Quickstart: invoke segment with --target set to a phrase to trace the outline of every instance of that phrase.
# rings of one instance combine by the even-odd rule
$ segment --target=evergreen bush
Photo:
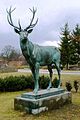
[[[66,82],[66,87],[67,91],[71,91],[72,87],[71,83],[70,82]]]
[[[60,83],[60,81],[56,78],[58,77],[55,77],[52,83],[52,85],[54,88],[58,88],[58,87]]]
[[[34,89],[34,81],[32,76],[30,75],[31,76],[27,76],[21,75],[23,76],[11,76],[3,78],[0,78],[0,91],[10,91],[10,92],[14,91],[18,91],[28,89],[26,88]],[[49,84],[50,78],[47,76],[43,76],[45,75],[39,77],[39,85],[41,89],[47,89],[47,88]],[[54,81],[52,83],[53,87],[57,87],[59,83],[60,82],[56,79],[58,78],[54,79]]]
[[[49,83],[50,80],[48,76],[45,77],[44,75],[42,76],[40,76],[39,79],[39,84],[41,89],[46,89],[48,87]]]
[[[74,83],[74,87],[77,93],[79,86],[79,84],[77,80],[75,80]]]

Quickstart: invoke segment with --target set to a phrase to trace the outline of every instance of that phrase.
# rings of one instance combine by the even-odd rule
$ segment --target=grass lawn
[[[0,120],[80,120],[80,88],[78,92],[79,93],[75,93],[75,91],[76,90],[72,89],[72,104],[68,105],[66,105],[63,107],[59,109],[54,110],[45,112],[35,116],[28,114],[22,113],[24,112],[15,111],[14,108],[14,98],[17,96],[22,95],[20,94],[25,92],[24,91],[14,92],[10,92],[2,93],[1,91],[0,96]],[[80,82],[80,75],[63,75],[62,74],[61,79],[64,87],[66,81],[71,81],[72,84],[74,80],[79,80]],[[21,75],[21,73],[3,73],[5,74],[0,74],[0,77],[4,77],[12,75]],[[22,73],[22,75],[27,75],[26,73]]]

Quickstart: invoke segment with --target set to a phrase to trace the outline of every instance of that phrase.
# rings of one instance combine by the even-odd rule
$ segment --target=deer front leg
[[[34,79],[34,91],[33,91],[36,95],[38,93],[39,87],[39,82],[38,84],[39,76],[39,63],[36,63],[34,67],[32,68],[31,69]]]
[[[37,94],[39,89],[39,82],[38,84],[39,78],[39,63],[36,63],[35,66],[35,84],[34,89],[34,93]]]

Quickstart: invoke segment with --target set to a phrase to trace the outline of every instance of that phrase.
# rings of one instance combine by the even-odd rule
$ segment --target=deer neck
[[[20,40],[20,44],[22,52],[25,57],[26,58],[30,57],[32,54],[34,47],[33,43],[32,42],[27,39],[29,38],[24,39]]]

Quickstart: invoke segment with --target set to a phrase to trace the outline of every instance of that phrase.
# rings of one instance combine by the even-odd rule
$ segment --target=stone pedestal
[[[61,89],[56,88],[52,88],[49,90],[41,90],[37,92],[39,93],[35,94],[33,92],[25,93],[24,93],[20,96],[15,98],[14,101],[14,109],[17,110],[25,111],[29,113],[36,114],[37,114],[43,111],[50,110],[62,107],[63,105],[68,104],[72,102],[72,99],[71,92],[68,92],[63,89],[59,88]]]

